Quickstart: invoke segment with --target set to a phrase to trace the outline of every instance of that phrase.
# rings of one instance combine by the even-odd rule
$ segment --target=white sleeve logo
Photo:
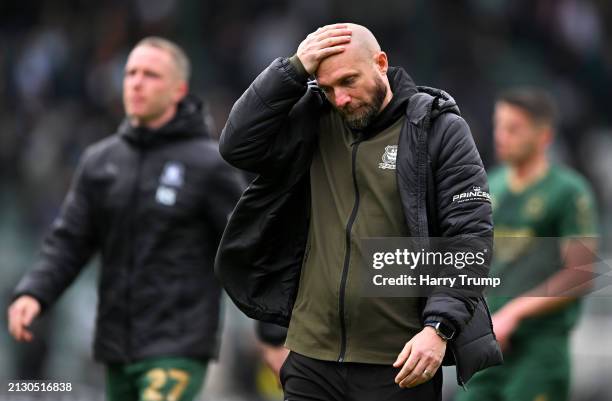
[[[486,201],[490,202],[491,198],[489,193],[483,190],[478,186],[473,186],[471,191],[469,191],[458,194],[453,195],[452,203],[453,202],[461,203],[471,201]]]

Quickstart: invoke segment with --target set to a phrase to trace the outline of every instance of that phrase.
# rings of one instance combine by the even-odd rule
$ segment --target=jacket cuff
[[[43,315],[43,313],[47,311],[49,304],[45,299],[41,297],[36,293],[31,291],[25,290],[21,291],[14,291],[11,298],[11,303],[12,303],[22,296],[29,296],[37,300],[39,304],[40,308],[39,316]]]
[[[445,325],[451,328],[456,334],[457,332],[457,326],[451,321],[450,320],[438,315],[428,315],[424,317],[423,322],[427,322],[432,321],[440,322]]]
[[[304,67],[301,61],[296,54],[289,58],[289,62],[290,64],[294,69],[296,73],[296,79],[301,82],[306,83],[308,79],[310,76]]]
[[[287,329],[281,326],[275,324],[258,321],[256,323],[256,332],[257,336],[260,341],[269,345],[276,346],[282,346],[285,341],[287,333]]]

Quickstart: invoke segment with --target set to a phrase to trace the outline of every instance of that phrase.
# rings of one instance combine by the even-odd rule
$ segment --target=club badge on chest
[[[159,183],[155,196],[158,203],[168,206],[174,206],[177,200],[178,190],[184,183],[185,167],[182,163],[171,161],[173,162],[167,162],[164,167],[160,176]]]

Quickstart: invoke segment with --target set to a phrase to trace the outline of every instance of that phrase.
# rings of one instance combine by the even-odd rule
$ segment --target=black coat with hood
[[[220,150],[224,158],[236,167],[259,174],[239,202],[224,233],[215,263],[216,273],[230,296],[241,310],[252,318],[288,326],[297,291],[308,230],[309,200],[309,167],[317,140],[318,116],[328,106],[324,97],[314,84],[307,85],[307,77],[287,58],[279,58],[260,74],[233,107],[220,139]],[[460,116],[455,101],[445,92],[430,88],[418,87],[418,92],[410,97],[405,112],[406,118],[400,134],[397,159],[398,192],[411,236],[420,237],[436,236],[445,237],[473,236],[491,239],[493,230],[490,201],[483,199],[461,203],[453,201],[453,195],[469,192],[473,187],[488,188],[486,173],[466,122]],[[501,353],[494,337],[489,313],[483,298],[464,295],[442,287],[435,295],[424,300],[422,318],[439,318],[450,322],[459,334],[451,342],[444,363],[457,365],[458,380],[462,385],[478,370],[501,363]],[[387,74],[393,91],[409,90],[413,82],[401,68],[390,68]]]
[[[39,263],[19,282],[14,296],[29,294],[40,301],[44,310],[53,304],[74,279],[93,254],[100,251],[101,265],[94,351],[96,359],[106,362],[127,363],[149,357],[178,356],[206,359],[217,355],[219,320],[220,287],[213,273],[214,256],[229,214],[237,201],[243,188],[239,175],[219,155],[217,143],[211,139],[205,125],[202,103],[191,94],[180,103],[176,115],[169,123],[155,131],[132,127],[126,119],[117,133],[87,148],[81,160],[61,210],[44,242]]]

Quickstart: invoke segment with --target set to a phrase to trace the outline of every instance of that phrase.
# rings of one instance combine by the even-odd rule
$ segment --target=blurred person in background
[[[490,289],[489,298],[493,315],[494,331],[504,353],[505,364],[479,373],[474,377],[467,392],[458,395],[458,401],[565,401],[569,399],[570,373],[569,336],[579,317],[581,297],[592,281],[591,266],[596,246],[597,220],[593,194],[589,183],[576,172],[550,162],[547,151],[553,140],[555,121],[555,106],[549,93],[536,88],[521,87],[508,90],[497,98],[494,114],[494,135],[497,158],[506,165],[489,174],[496,239],[495,254],[490,274],[501,278],[503,284],[497,289]]]
[[[452,98],[442,90],[418,88],[403,69],[390,66],[374,35],[365,27],[353,24],[333,24],[318,29],[301,42],[294,57],[277,59],[259,75],[233,107],[220,139],[221,154],[236,167],[258,174],[231,217],[216,258],[216,271],[232,299],[248,316],[289,327],[285,344],[291,351],[279,372],[286,400],[400,400],[441,400],[442,362],[448,346],[462,369],[457,378],[464,383],[475,371],[502,361],[491,331],[490,320],[479,299],[458,296],[450,290],[428,298],[362,298],[358,278],[362,262],[361,237],[492,235],[491,208],[487,198],[461,203],[451,202],[452,194],[469,190],[474,184],[486,189],[486,174],[467,125]],[[439,167],[428,174],[418,155],[429,155]],[[441,200],[439,205],[426,204],[424,193]],[[463,345],[470,342],[474,345],[468,355]],[[431,175],[436,185],[422,178]],[[429,136],[428,144],[418,139]],[[314,74],[316,81],[307,82]]]
[[[223,161],[205,123],[202,100],[187,92],[191,64],[182,49],[172,42],[158,37],[148,37],[139,42],[128,55],[123,82],[123,98],[126,117],[116,134],[88,147],[81,159],[60,213],[45,240],[39,262],[18,284],[8,314],[10,332],[17,341],[32,341],[32,334],[28,328],[36,317],[54,304],[63,291],[69,286],[93,254],[100,251],[102,260],[94,350],[95,358],[107,365],[107,398],[112,401],[145,400],[193,401],[202,385],[209,359],[216,357],[218,352],[220,289],[213,274],[214,255],[228,216],[241,192],[241,180],[235,171]]]

